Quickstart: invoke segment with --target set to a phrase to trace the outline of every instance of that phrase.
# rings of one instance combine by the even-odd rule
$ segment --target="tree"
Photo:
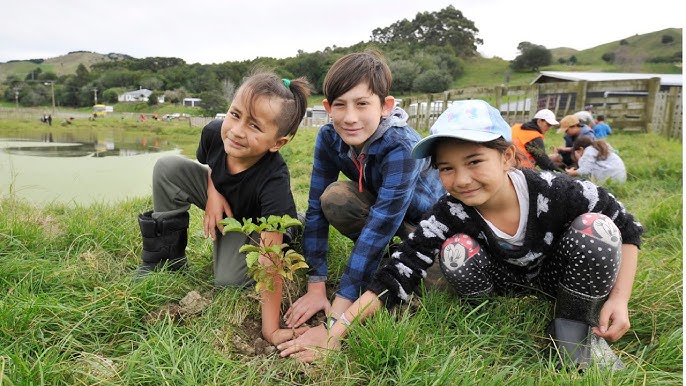
[[[228,109],[228,103],[226,99],[222,93],[217,91],[207,91],[199,94],[198,96],[201,100],[201,104],[204,116],[213,116],[218,113],[225,113]]]
[[[149,95],[147,103],[149,107],[150,106],[154,106],[159,104],[159,98],[162,94],[156,91],[154,91]]]
[[[415,62],[408,60],[398,60],[389,62],[389,67],[393,76],[392,86],[391,90],[395,92],[402,93],[408,92],[412,90],[413,84],[415,79],[422,69]]]
[[[80,63],[76,69],[75,84],[80,87],[80,86],[84,86],[91,81],[91,77],[90,73],[86,67],[82,64]]]
[[[604,54],[603,54],[601,58],[604,61],[609,64],[611,64],[614,62],[615,58],[615,53],[613,52],[608,52]]]
[[[478,30],[472,21],[464,17],[461,11],[451,5],[437,12],[419,12],[411,22],[406,19],[398,21],[387,27],[373,29],[371,38],[372,42],[383,44],[405,44],[415,48],[420,48],[428,46],[443,46],[450,47],[459,55],[471,57],[477,55],[477,45],[483,44],[482,40],[476,37]]]
[[[149,75],[141,78],[139,83],[142,88],[145,88],[151,90],[159,90],[163,88],[164,82],[158,77],[154,75]]]
[[[517,48],[521,53],[511,62],[510,66],[513,70],[520,71],[527,69],[531,69],[531,71],[538,71],[539,67],[550,65],[552,62],[552,53],[548,49],[541,45],[533,44],[529,42],[520,42]]]
[[[420,92],[431,93],[441,92],[447,90],[452,83],[452,76],[443,70],[437,69],[431,69],[433,70],[428,70],[420,74],[416,77],[413,85],[413,89]]]
[[[322,88],[323,80],[332,62],[326,59],[331,55],[325,55],[319,51],[315,53],[299,53],[296,57],[286,61],[284,67],[291,73],[293,77],[298,77],[303,76],[307,78],[316,90],[320,91]]]
[[[662,35],[661,39],[661,43],[664,44],[668,44],[673,42],[674,40],[673,36],[669,35]]]
[[[123,90],[119,88],[110,88],[103,91],[102,96],[103,101],[107,103],[117,103],[118,101],[118,95],[125,90]]]
[[[175,90],[168,90],[164,92],[165,100],[165,101],[173,104],[176,105],[182,102],[182,100],[186,97],[186,93],[185,90],[181,89],[177,89]]]

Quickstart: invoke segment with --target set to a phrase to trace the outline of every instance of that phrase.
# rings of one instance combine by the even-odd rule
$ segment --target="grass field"
[[[615,373],[593,368],[583,374],[555,371],[544,351],[543,330],[551,315],[553,305],[539,297],[505,298],[495,296],[476,308],[440,290],[429,290],[416,307],[378,314],[353,330],[341,351],[312,366],[279,358],[272,348],[263,346],[254,332],[259,323],[259,309],[252,291],[212,288],[211,243],[202,237],[202,211],[192,207],[188,249],[189,267],[182,273],[157,273],[142,281],[132,281],[129,274],[138,265],[141,245],[136,215],[152,206],[150,196],[109,205],[37,207],[14,196],[0,200],[0,346],[0,385],[242,385],[274,384],[373,385],[570,385],[679,385],[683,383],[682,268],[682,145],[655,135],[618,133],[608,138],[627,164],[629,178],[627,184],[607,186],[647,228],[630,308],[632,328],[619,342],[611,345],[628,367]],[[292,185],[299,211],[305,208],[316,128],[302,128],[294,140],[282,150],[292,173]],[[330,287],[335,287],[352,244],[334,231],[330,237]],[[155,132],[183,149],[195,149],[199,129],[168,126]],[[194,290],[201,296],[200,309],[186,310],[181,300]],[[546,139],[548,146],[563,142],[560,136],[551,132]],[[0,137],[6,135],[6,127],[15,126],[2,121]],[[304,282],[301,276],[295,291],[304,292]],[[133,125],[126,130],[142,130]]]

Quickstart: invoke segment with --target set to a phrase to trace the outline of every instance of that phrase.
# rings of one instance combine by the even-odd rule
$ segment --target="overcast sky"
[[[187,63],[217,63],[246,60],[262,56],[281,58],[296,56],[299,50],[314,52],[333,46],[344,47],[369,40],[373,29],[386,26],[403,19],[412,20],[418,12],[436,12],[452,4],[474,23],[484,44],[477,49],[484,56],[512,59],[518,54],[516,47],[523,40],[549,48],[568,47],[581,50],[635,35],[674,27],[683,28],[685,17],[676,11],[672,0],[654,0],[650,1],[578,0],[563,3],[553,0],[393,0],[354,0],[338,1],[316,0],[256,0],[246,1],[212,0],[173,1],[165,0],[119,0],[115,1],[77,0],[1,0],[0,62],[60,56],[71,51],[91,51],[104,54],[115,52],[139,58],[155,56],[183,58]]]

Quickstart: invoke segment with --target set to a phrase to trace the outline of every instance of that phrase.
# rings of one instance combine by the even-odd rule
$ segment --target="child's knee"
[[[465,266],[471,258],[473,258],[480,250],[480,245],[471,237],[465,234],[458,234],[447,239],[443,244],[440,255],[440,263],[443,268],[449,272],[455,271]]]
[[[338,181],[329,185],[320,197],[320,203],[322,211],[328,222],[344,235],[352,239],[356,239],[366,223],[370,207],[373,201],[371,194],[367,192],[358,192],[356,183],[349,181]]]
[[[153,178],[159,178],[157,177],[168,175],[170,172],[177,171],[179,162],[181,162],[182,158],[177,156],[171,155],[167,155],[158,159],[155,164],[153,170]]]
[[[486,294],[491,292],[493,288],[493,282],[489,275],[478,264],[477,259],[483,252],[478,242],[466,234],[458,234],[447,239],[442,246],[439,258],[440,267],[446,279],[457,293],[464,296],[481,295]]]
[[[571,228],[580,233],[594,239],[599,240],[615,248],[619,248],[622,242],[621,234],[617,226],[610,218],[603,214],[599,213],[586,213],[579,216],[571,223]]]

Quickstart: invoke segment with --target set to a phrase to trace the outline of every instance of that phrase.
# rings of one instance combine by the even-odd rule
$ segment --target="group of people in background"
[[[593,116],[591,112],[592,106],[587,106],[585,110],[565,116],[558,122],[553,112],[548,109],[539,110],[529,122],[512,125],[513,141],[517,147],[526,156],[525,166],[566,173],[571,176],[587,178],[599,183],[611,180],[617,183],[624,183],[626,179],[626,167],[618,153],[605,139],[613,132],[603,115]],[[544,142],[544,135],[553,126],[559,125],[557,134],[564,134],[564,145],[552,148],[552,153],[547,154]]]
[[[386,60],[376,50],[347,54],[332,65],[323,82],[324,107],[332,120],[317,133],[302,243],[303,253],[309,266],[307,290],[281,317],[282,283],[276,274],[274,290],[262,290],[262,334],[282,355],[310,363],[323,355],[323,349],[340,349],[342,338],[383,306],[390,308],[417,293],[432,270],[442,276],[463,299],[478,300],[489,296],[523,294],[534,288],[557,303],[546,332],[565,365],[584,368],[593,363],[616,368],[622,364],[604,340],[616,341],[630,329],[628,307],[643,227],[607,189],[567,174],[594,176],[595,168],[587,166],[585,159],[609,159],[615,152],[596,141],[575,147],[584,129],[575,115],[558,120],[550,110],[539,110],[531,121],[510,127],[497,110],[482,100],[455,101],[436,121],[425,139],[406,123],[408,117],[390,94],[392,76]],[[224,119],[211,122],[203,128],[195,162],[176,155],[158,160],[153,173],[153,209],[137,215],[143,240],[142,263],[137,273],[141,277],[159,269],[178,270],[188,264],[185,254],[190,205],[204,209],[204,236],[212,238],[215,286],[251,286],[241,246],[250,241],[238,232],[223,233],[219,222],[226,217],[253,219],[296,214],[287,164],[278,151],[295,136],[312,88],[306,79],[283,79],[270,72],[257,72],[241,83]],[[329,277],[328,263],[331,256],[328,246],[330,225],[354,243],[339,282]],[[565,132],[569,158],[546,155],[543,135],[557,124]],[[292,242],[288,234],[262,232],[259,243],[270,245]],[[319,326],[307,325],[312,316],[323,311],[327,320]],[[332,302],[327,295],[327,285],[338,283]],[[581,248],[589,241],[595,248]],[[393,245],[395,235],[403,242]]]

